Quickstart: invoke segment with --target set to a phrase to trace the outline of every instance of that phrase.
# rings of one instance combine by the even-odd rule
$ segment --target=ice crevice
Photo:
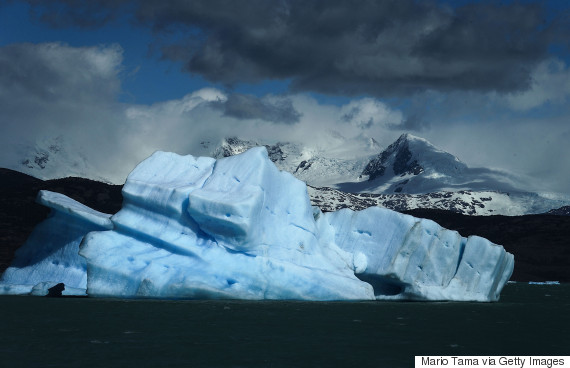
[[[122,209],[113,216],[98,213],[63,196],[44,191],[43,202],[55,214],[38,226],[1,280],[0,293],[30,293],[33,287],[49,281],[62,282],[72,291],[95,297],[144,298],[218,298],[249,299],[356,300],[378,299],[496,301],[513,270],[515,260],[503,248],[479,237],[462,238],[457,232],[444,229],[433,221],[416,218],[378,207],[357,211],[347,209],[324,213],[311,206],[305,184],[288,173],[279,171],[268,157],[266,147],[256,147],[238,155],[216,160],[204,157],[184,156],[166,152],[157,152],[138,165],[129,176],[123,188],[124,200]]]
[[[312,235],[316,236],[316,235],[313,230],[312,232],[311,230],[306,228],[301,225],[291,222],[290,225],[300,229],[309,233]]]

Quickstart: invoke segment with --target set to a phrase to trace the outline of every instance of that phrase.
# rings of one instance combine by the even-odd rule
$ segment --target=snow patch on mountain
[[[312,147],[290,142],[279,142],[271,144],[264,144],[254,141],[241,139],[234,137],[224,139],[220,146],[211,153],[214,158],[229,157],[244,152],[252,147],[265,146],[268,152],[269,157],[279,169],[289,172],[301,180],[311,185],[318,186],[329,186],[333,183],[349,180],[360,181],[359,177],[366,164],[380,149],[377,142],[373,138],[361,137],[353,139],[346,139],[336,136],[335,144],[326,148]]]
[[[552,215],[565,216],[570,216],[570,206],[563,206],[563,207],[552,209],[551,210],[546,213]]]
[[[81,177],[109,183],[109,179],[97,174],[98,170],[92,166],[80,147],[75,146],[61,136],[55,137],[45,137],[33,142],[21,143],[16,146],[14,156],[7,155],[3,157],[0,162],[0,166],[21,172],[43,180],[47,180],[68,177]]]
[[[401,212],[416,209],[434,209],[445,210],[467,215],[483,216],[498,215],[515,216],[544,213],[553,208],[558,208],[566,203],[570,203],[570,198],[560,195],[531,193],[527,192],[516,192],[510,193],[494,191],[473,191],[463,190],[455,192],[445,191],[421,194],[409,194],[347,193],[331,188],[323,187],[319,188],[308,186],[308,191],[312,204],[318,206],[324,211],[336,211],[343,208],[348,208],[354,210],[359,210],[373,206],[379,206]]]

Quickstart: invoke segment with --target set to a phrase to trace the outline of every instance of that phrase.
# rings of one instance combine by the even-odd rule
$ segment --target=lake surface
[[[414,355],[570,355],[570,284],[552,285],[517,284],[507,284],[498,303],[375,302],[213,301],[170,301],[24,297],[0,296],[0,367],[414,367]]]

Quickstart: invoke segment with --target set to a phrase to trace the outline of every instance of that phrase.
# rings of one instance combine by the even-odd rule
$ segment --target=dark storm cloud
[[[6,98],[11,102],[7,107],[21,102],[25,107],[29,103],[34,101],[39,104],[49,104],[63,101],[68,104],[83,101],[95,102],[112,99],[117,94],[120,88],[120,83],[117,77],[117,66],[122,62],[122,50],[119,46],[74,48],[60,43],[51,43],[37,44],[23,43],[8,45],[0,48],[0,101]],[[14,96],[21,96],[21,99],[14,99]]]
[[[248,1],[204,0],[185,1],[177,0],[154,1],[148,0],[128,1],[129,5],[110,5],[116,2],[67,0],[54,1],[49,4],[65,4],[65,11],[57,13],[58,5],[43,6],[41,2],[34,0],[33,4],[42,9],[41,17],[48,20],[57,16],[61,24],[66,22],[88,26],[113,17],[119,9],[132,9],[139,23],[151,27],[161,35],[163,57],[182,62],[186,71],[203,76],[210,81],[231,85],[241,82],[254,83],[268,78],[290,80],[293,91],[311,91],[329,94],[357,95],[368,94],[380,97],[403,95],[426,90],[446,91],[465,90],[484,92],[495,91],[502,93],[525,90],[530,86],[530,73],[537,63],[545,59],[551,42],[568,41],[561,30],[568,29],[568,21],[562,16],[546,22],[545,8],[539,3],[518,3],[479,2],[454,9],[434,2],[407,0],[390,1],[292,0],[252,0]],[[182,30],[187,36],[183,41],[167,41],[169,32]],[[104,9],[92,16],[88,10],[94,7]]]
[[[94,1],[86,0],[58,0],[54,1],[36,0],[24,0],[32,6],[31,11],[33,16],[48,24],[53,27],[58,27],[79,26],[85,28],[93,28],[98,27],[114,19],[130,0],[98,0]]]
[[[280,98],[274,101],[270,101],[267,97],[262,99],[256,97],[252,95],[238,94],[231,94],[226,101],[211,102],[212,106],[222,110],[225,116],[233,117],[239,119],[258,119],[274,123],[291,124],[299,122],[301,115],[293,106],[291,100],[284,98]]]

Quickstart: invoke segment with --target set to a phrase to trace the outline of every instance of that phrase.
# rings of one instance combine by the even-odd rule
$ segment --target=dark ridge
[[[570,216],[570,206],[564,206],[562,207],[557,209],[553,209],[547,212],[546,214],[552,215],[565,216]]]
[[[64,194],[83,204],[96,210],[105,213],[114,214],[120,210],[122,203],[122,185],[113,185],[83,178],[73,177],[45,181],[45,187],[43,189]]]
[[[15,188],[29,186],[40,185],[43,181],[32,176],[12,170],[4,168],[0,168],[0,178],[3,180],[0,180],[0,190],[2,191],[11,190]]]

